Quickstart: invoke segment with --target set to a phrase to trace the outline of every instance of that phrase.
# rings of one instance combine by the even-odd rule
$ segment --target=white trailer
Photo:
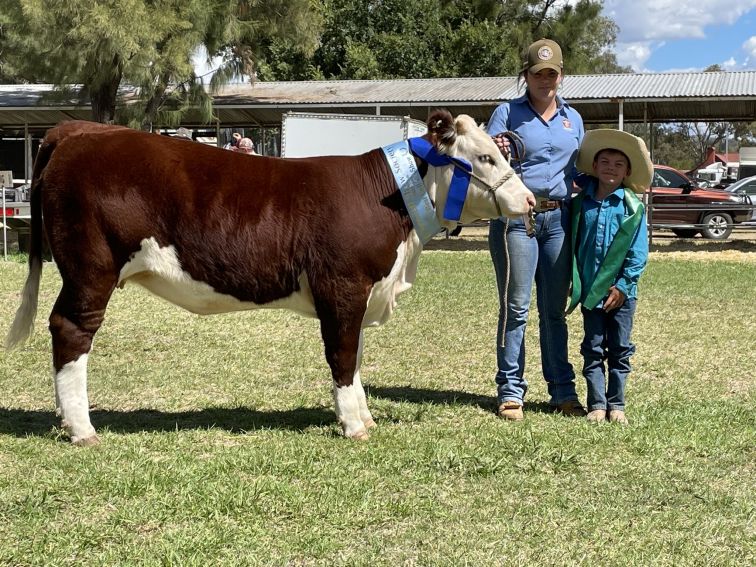
[[[393,116],[288,112],[283,115],[281,131],[281,157],[305,157],[325,155],[358,155],[376,148],[413,137],[421,136],[428,131],[424,123],[407,117]]]
[[[756,147],[741,147],[739,151],[740,161],[738,171],[738,179],[742,179],[748,177],[756,175]]]

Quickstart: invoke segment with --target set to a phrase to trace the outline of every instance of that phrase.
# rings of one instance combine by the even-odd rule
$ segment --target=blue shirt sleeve
[[[509,103],[503,103],[495,109],[486,127],[486,131],[491,137],[501,133],[508,131],[507,123],[510,111],[510,107]]]

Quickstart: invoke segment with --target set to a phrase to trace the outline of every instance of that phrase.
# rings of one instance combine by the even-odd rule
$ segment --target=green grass
[[[343,439],[333,417],[329,376],[316,323],[286,312],[264,311],[200,318],[163,303],[135,286],[116,292],[90,358],[90,401],[103,444],[85,450],[67,444],[54,417],[46,318],[60,283],[53,265],[45,265],[38,330],[26,347],[0,356],[0,565],[567,565],[746,565],[755,563],[754,411],[756,318],[753,314],[756,262],[751,255],[704,254],[701,260],[656,253],[642,281],[634,338],[638,348],[627,392],[630,427],[598,426],[548,413],[546,387],[539,375],[536,314],[528,328],[527,374],[531,385],[524,423],[506,423],[494,417],[494,349],[497,305],[488,253],[425,251],[415,288],[402,297],[395,317],[383,328],[367,330],[362,374],[378,427],[366,444]],[[25,275],[24,265],[0,262],[0,329],[8,329]],[[579,369],[580,316],[569,317],[571,358]],[[586,396],[582,378],[578,380],[580,397]]]

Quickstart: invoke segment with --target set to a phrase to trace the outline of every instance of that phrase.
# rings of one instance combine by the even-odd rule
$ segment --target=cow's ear
[[[430,135],[431,141],[437,148],[444,149],[454,144],[456,137],[456,132],[453,118],[450,112],[446,110],[441,109],[433,111],[428,120],[428,131]]]

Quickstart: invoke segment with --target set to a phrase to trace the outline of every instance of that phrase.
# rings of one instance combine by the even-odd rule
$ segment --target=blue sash
[[[392,172],[415,230],[423,244],[427,243],[441,228],[434,208],[421,177],[418,171],[407,141],[400,141],[382,148]]]

